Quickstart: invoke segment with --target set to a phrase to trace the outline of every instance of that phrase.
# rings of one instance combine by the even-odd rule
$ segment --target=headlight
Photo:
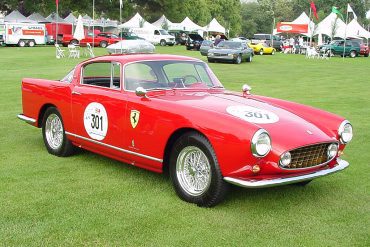
[[[338,149],[338,145],[334,143],[333,143],[329,145],[327,150],[327,154],[328,160],[332,159],[333,157],[337,155]]]
[[[208,53],[208,56],[213,56],[215,54],[213,53]]]
[[[229,54],[228,55],[228,56],[233,57],[235,55],[231,53]]]
[[[253,136],[252,140],[251,141],[251,148],[252,152],[255,157],[263,157],[267,155],[270,152],[271,148],[271,139],[267,131],[263,129],[259,129]]]
[[[281,155],[280,161],[280,165],[283,167],[285,167],[289,166],[289,165],[291,162],[291,155],[289,151]]]
[[[338,132],[340,139],[340,141],[344,144],[345,144],[349,143],[352,139],[353,135],[353,131],[352,126],[348,120],[344,120],[339,127]]]

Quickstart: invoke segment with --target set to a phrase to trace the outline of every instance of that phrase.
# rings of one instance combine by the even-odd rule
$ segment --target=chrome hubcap
[[[176,166],[176,170],[177,178],[181,186],[189,195],[196,196],[202,195],[209,188],[211,181],[211,169],[209,161],[207,157],[202,150],[197,147],[193,146],[188,146],[183,149],[180,153],[177,159]]]
[[[62,123],[59,117],[55,114],[50,114],[52,115],[49,115],[46,121],[45,128],[45,133],[46,139],[49,145],[52,149],[57,149],[61,147],[63,140],[63,128]]]

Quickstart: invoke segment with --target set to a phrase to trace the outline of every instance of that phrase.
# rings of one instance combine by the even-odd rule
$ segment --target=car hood
[[[307,120],[295,114],[293,110],[280,108],[269,102],[254,98],[251,96],[247,98],[237,94],[229,92],[221,93],[195,92],[186,92],[180,90],[173,95],[159,96],[171,101],[175,100],[177,105],[178,104],[211,112],[217,112],[226,116],[221,121],[233,121],[245,124],[245,129],[252,125],[258,128],[262,128],[268,131],[272,140],[274,151],[281,152],[302,146],[323,142],[336,142],[335,137],[330,136],[322,130]]]

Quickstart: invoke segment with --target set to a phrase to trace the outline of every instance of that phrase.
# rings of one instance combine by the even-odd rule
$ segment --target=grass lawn
[[[41,131],[18,120],[15,115],[22,112],[21,99],[21,77],[60,78],[82,59],[55,59],[53,47],[17,48],[0,48],[0,81],[1,88],[0,107],[0,245],[9,246],[64,246],[68,245],[139,246],[370,246],[370,240],[370,77],[370,59],[362,57],[351,59],[332,58],[328,61],[306,59],[300,55],[255,56],[253,62],[239,65],[218,63],[210,65],[226,88],[239,91],[245,82],[253,87],[252,93],[282,98],[306,104],[345,116],[353,123],[355,134],[354,139],[346,149],[344,157],[351,165],[348,169],[335,175],[316,180],[306,187],[286,186],[268,189],[250,190],[234,187],[224,202],[215,208],[207,209],[183,202],[176,195],[167,177],[128,165],[85,151],[68,158],[60,158],[48,154],[43,144]],[[194,56],[206,60],[196,51],[186,51],[184,47],[157,47],[158,52]],[[106,49],[96,48],[95,53],[104,54]]]

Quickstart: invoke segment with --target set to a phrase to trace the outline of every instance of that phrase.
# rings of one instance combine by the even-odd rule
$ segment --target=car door
[[[72,90],[72,110],[74,131],[73,136],[79,139],[83,147],[106,153],[113,155],[117,155],[117,151],[123,144],[124,133],[122,129],[127,102],[126,95],[122,93],[121,64],[117,62],[105,61],[100,62],[95,62],[87,63],[81,67],[80,77]]]

